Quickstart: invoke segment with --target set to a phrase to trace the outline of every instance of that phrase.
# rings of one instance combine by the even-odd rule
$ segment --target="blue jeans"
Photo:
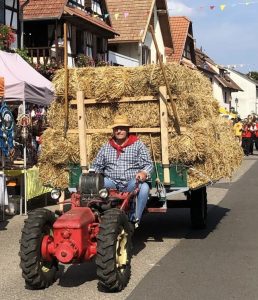
[[[148,199],[149,193],[149,185],[145,182],[139,184],[139,190],[140,188],[137,198],[137,202],[135,214],[135,218],[139,220],[140,220],[145,207]],[[136,179],[134,178],[130,180],[127,184],[127,186],[120,188],[114,181],[110,179],[105,177],[104,180],[104,184],[107,189],[117,189],[121,191],[128,192],[132,192],[135,188],[136,183]]]

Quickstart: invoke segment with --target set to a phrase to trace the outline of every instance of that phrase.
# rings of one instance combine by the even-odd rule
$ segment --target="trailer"
[[[102,128],[88,128],[85,116],[85,112],[89,104],[99,105],[95,99],[84,99],[83,93],[78,91],[76,101],[71,101],[72,105],[77,105],[78,121],[78,130],[73,130],[73,134],[79,134],[80,160],[80,165],[70,166],[70,187],[75,189],[70,199],[60,201],[60,192],[57,188],[52,191],[53,198],[62,203],[67,209],[54,213],[46,209],[38,209],[29,214],[22,231],[20,251],[22,273],[28,289],[41,289],[49,287],[55,280],[59,263],[67,264],[80,263],[88,261],[95,257],[97,268],[97,274],[100,286],[109,292],[118,292],[125,288],[130,279],[132,250],[132,237],[135,225],[130,218],[130,214],[137,204],[137,194],[139,190],[138,185],[133,192],[120,192],[116,190],[105,190],[103,175],[89,171],[88,150],[88,139],[90,134],[103,133],[109,133],[112,129]],[[153,157],[155,168],[149,181],[150,189],[149,198],[146,209],[149,213],[161,212],[166,213],[169,208],[176,207],[189,207],[192,226],[199,229],[205,228],[207,217],[207,196],[205,184],[194,189],[190,188],[188,183],[189,167],[181,164],[173,164],[169,162],[168,147],[169,132],[174,130],[182,132],[183,128],[169,126],[168,110],[171,108],[165,87],[160,87],[159,96],[125,97],[118,102],[130,103],[154,101],[159,102],[160,118],[160,127],[152,128],[130,128],[131,132],[149,134],[151,142],[152,133],[160,134],[162,160],[157,163],[154,152]],[[176,201],[169,198],[177,194],[184,194],[186,200]],[[105,105],[111,104],[106,100]]]

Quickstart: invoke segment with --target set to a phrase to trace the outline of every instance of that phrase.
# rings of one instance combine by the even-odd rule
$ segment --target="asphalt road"
[[[19,266],[19,245],[20,233],[25,216],[16,216],[6,221],[0,223],[0,294],[2,300],[21,299],[31,300],[42,299],[127,299],[167,299],[186,300],[241,299],[253,300],[258,299],[258,240],[256,234],[258,226],[258,201],[257,192],[258,170],[258,152],[256,155],[245,158],[241,167],[234,176],[232,181],[223,180],[208,189],[209,217],[208,229],[201,231],[194,231],[190,229],[189,209],[174,209],[166,214],[152,214],[146,215],[134,238],[134,255],[132,261],[132,278],[125,290],[117,294],[108,294],[98,291],[97,287],[96,270],[94,262],[73,266],[61,266],[58,280],[49,289],[37,291],[25,290]]]

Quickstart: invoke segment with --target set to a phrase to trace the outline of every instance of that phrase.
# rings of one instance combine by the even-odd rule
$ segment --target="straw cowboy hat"
[[[109,127],[111,128],[120,127],[118,126],[127,127],[131,127],[131,125],[129,124],[127,116],[123,115],[119,115],[114,118],[114,123]]]

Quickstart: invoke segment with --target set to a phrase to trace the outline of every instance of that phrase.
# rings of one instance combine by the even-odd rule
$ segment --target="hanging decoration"
[[[224,11],[232,7],[233,8],[237,7],[238,6],[249,6],[254,4],[258,4],[258,1],[245,0],[245,1],[233,3],[231,4],[220,3],[218,4],[212,3],[208,5],[204,6],[203,5],[198,7],[189,7],[189,9],[193,9],[195,8],[201,11],[205,9],[206,8],[212,11],[219,10],[223,12]],[[182,8],[180,7],[175,7],[177,8],[171,8],[167,11],[180,12]]]
[[[31,119],[29,115],[25,114],[24,114],[20,116],[17,121],[17,128],[19,129],[21,138],[22,138],[23,144],[26,144],[27,141],[30,133],[31,123]]]
[[[212,11],[220,10],[221,12],[228,10],[229,8],[233,8],[239,6],[250,6],[256,4],[258,4],[258,0],[253,1],[249,0],[244,0],[241,2],[236,2],[231,4],[219,3],[211,3],[204,6],[203,5],[198,7],[189,7],[189,9],[197,9],[201,11],[205,9]],[[121,11],[115,10],[117,11],[112,14],[104,14],[103,17],[105,19],[110,16],[115,18],[115,20],[121,19],[121,18],[125,19],[129,17],[129,12],[127,11]],[[173,4],[172,3],[172,8],[168,8],[168,11],[175,12],[179,12],[183,9],[181,7],[177,7],[173,8]],[[144,12],[141,14],[149,15],[150,11],[149,10]],[[95,15],[92,16],[95,17]]]
[[[5,156],[12,156],[14,147],[14,139],[13,141],[14,133],[14,119],[12,114],[5,102],[1,105],[0,110],[0,149]]]

